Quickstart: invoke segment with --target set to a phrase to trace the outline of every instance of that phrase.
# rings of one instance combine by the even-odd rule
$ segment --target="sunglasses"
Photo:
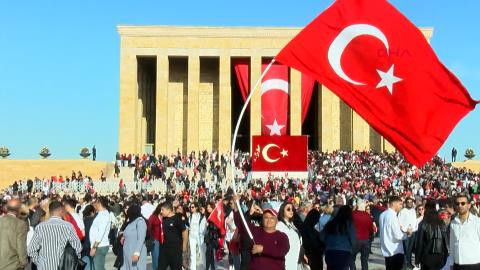
[[[460,206],[464,206],[468,203],[466,202],[456,202],[454,203],[458,206],[462,205]]]
[[[293,211],[293,209],[291,208],[285,208],[286,211]]]

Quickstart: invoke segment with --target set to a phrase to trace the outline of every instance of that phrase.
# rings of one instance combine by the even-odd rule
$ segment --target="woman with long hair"
[[[160,217],[161,213],[161,209],[160,205],[158,205],[148,220],[148,230],[150,234],[153,238],[153,249],[151,253],[152,259],[152,270],[157,270],[158,268],[158,263],[160,251],[160,246],[163,235],[162,225],[162,221]]]
[[[127,270],[134,269],[146,270],[147,266],[147,249],[145,245],[145,241],[147,230],[147,225],[144,218],[141,213],[141,208],[139,204],[133,204],[128,208],[127,213],[127,223],[125,229],[123,233],[123,257],[124,261],[121,269]]]
[[[295,226],[293,222],[295,212],[293,204],[289,202],[284,202],[279,209],[278,218],[278,222],[276,226],[277,230],[286,234],[288,238],[290,248],[285,258],[285,265],[286,269],[297,269],[299,263],[302,240],[301,235],[299,231]]]
[[[305,252],[305,254],[308,259],[308,264],[311,270],[323,270],[323,247],[321,243],[320,237],[320,233],[315,229],[315,227],[320,217],[320,213],[315,207],[309,211],[306,217],[302,227],[300,231],[302,235],[303,241],[303,245]]]
[[[352,256],[352,249],[355,239],[355,230],[352,218],[352,210],[349,206],[345,205],[340,207],[336,215],[326,224],[321,237],[325,245],[325,259],[328,270],[343,270],[348,269]]]
[[[206,230],[204,239],[206,247],[206,265],[205,269],[207,270],[211,269],[215,270],[215,251],[218,247],[219,243],[220,232],[216,225],[212,222],[208,220],[208,224]],[[215,208],[215,203],[211,202],[207,204],[205,217],[208,218]]]
[[[190,269],[197,269],[197,263],[203,266],[206,263],[202,261],[197,262],[197,252],[200,251],[200,247],[203,242],[203,236],[206,225],[206,218],[199,212],[199,208],[197,203],[191,203],[189,207],[190,208],[189,227],[189,236],[190,258]]]
[[[415,264],[420,265],[422,270],[434,270],[441,269],[447,261],[448,253],[447,227],[442,219],[441,219],[437,210],[435,201],[428,201],[425,206],[425,211],[423,219],[419,225],[416,238],[415,259]]]

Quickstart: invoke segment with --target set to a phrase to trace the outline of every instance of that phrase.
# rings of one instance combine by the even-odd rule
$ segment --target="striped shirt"
[[[48,220],[39,224],[36,228],[30,244],[27,249],[28,254],[36,265],[39,270],[48,270],[57,269],[63,254],[67,241],[70,242],[71,246],[76,250],[79,257],[82,247],[77,235],[72,224],[62,220],[61,218],[54,216]]]

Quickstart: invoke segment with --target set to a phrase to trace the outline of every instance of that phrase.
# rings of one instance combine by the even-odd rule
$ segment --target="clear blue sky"
[[[0,145],[9,146],[13,159],[37,159],[41,147],[47,145],[51,150],[55,159],[78,159],[81,146],[91,147],[96,144],[99,159],[112,160],[118,144],[119,64],[119,37],[116,30],[117,24],[140,25],[196,25],[219,26],[304,26],[331,4],[332,0],[302,1],[245,0],[241,1],[122,1],[104,0],[58,1],[0,1]],[[479,48],[480,2],[472,0],[457,1],[411,0],[396,0],[391,2],[417,26],[431,26],[435,28],[431,44],[443,63],[457,75],[475,99],[480,99],[480,52]],[[442,148],[439,155],[449,157],[450,148],[455,145],[461,157],[467,147],[472,147],[480,156],[480,107],[461,121]]]

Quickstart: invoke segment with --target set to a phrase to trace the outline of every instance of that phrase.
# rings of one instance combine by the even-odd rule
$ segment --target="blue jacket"
[[[321,233],[321,238],[322,240],[325,244],[325,250],[337,250],[346,251],[352,253],[353,246],[356,240],[355,235],[355,229],[352,223],[348,225],[347,233],[345,234],[330,234],[326,233],[325,228],[324,229]]]

